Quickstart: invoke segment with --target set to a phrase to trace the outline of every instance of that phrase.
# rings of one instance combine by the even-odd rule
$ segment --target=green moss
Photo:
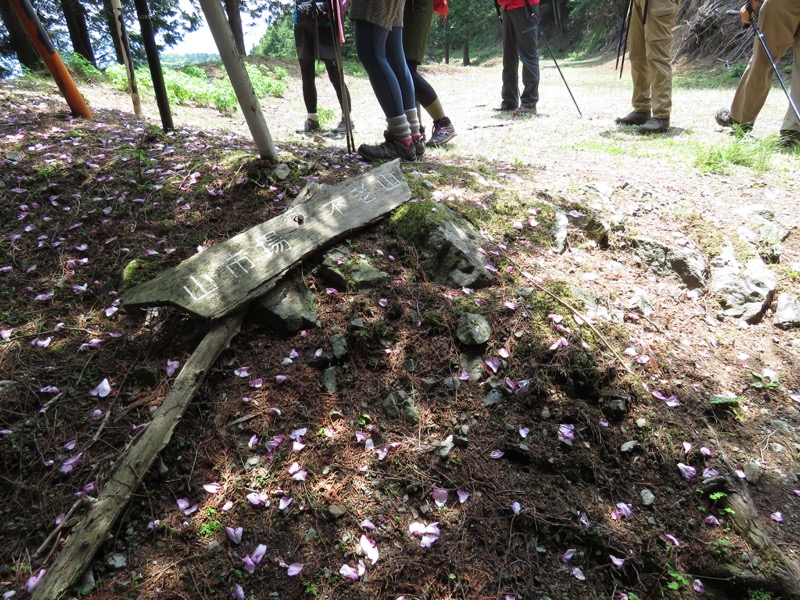
[[[449,217],[446,210],[429,200],[422,200],[415,202],[409,202],[400,207],[392,216],[391,221],[398,235],[402,238],[412,243],[422,241],[428,238],[432,230],[447,221]]]
[[[158,271],[158,266],[139,259],[134,259],[127,264],[123,270],[122,277],[122,282],[120,287],[123,291],[150,280],[155,277]]]

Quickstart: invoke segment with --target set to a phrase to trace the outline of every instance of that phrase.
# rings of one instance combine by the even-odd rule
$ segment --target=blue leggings
[[[405,111],[415,108],[415,95],[413,81],[405,59],[402,40],[402,27],[395,27],[390,31],[363,20],[353,20],[357,54],[369,77],[371,85],[378,101],[387,119],[404,115]]]

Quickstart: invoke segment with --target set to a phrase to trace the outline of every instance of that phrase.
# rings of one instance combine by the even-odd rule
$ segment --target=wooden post
[[[32,44],[42,58],[70,108],[73,115],[92,119],[92,113],[82,97],[70,74],[52,43],[47,33],[35,12],[29,0],[10,0],[11,6],[29,37]]]
[[[155,94],[162,122],[163,131],[172,131],[174,128],[162,72],[153,28],[146,0],[133,0],[136,8],[140,25],[143,41],[147,57]]]
[[[99,548],[107,539],[107,532],[120,515],[158,455],[169,442],[189,403],[199,390],[208,372],[222,352],[239,331],[244,314],[243,310],[214,324],[179,373],[170,392],[156,412],[141,437],[116,467],[108,482],[103,485],[100,495],[87,514],[75,529],[54,562],[32,593],[32,600],[58,600],[64,596],[85,570]]]
[[[278,160],[277,153],[258,101],[243,62],[238,50],[231,30],[219,0],[200,0],[200,4],[203,11],[222,60],[232,84],[244,116],[261,158],[277,164]]]
[[[111,0],[113,11],[113,16],[114,26],[112,30],[112,35],[116,34],[122,52],[123,62],[126,69],[134,111],[137,116],[141,116],[141,103],[135,76],[131,55],[129,41],[126,33],[120,0]]]

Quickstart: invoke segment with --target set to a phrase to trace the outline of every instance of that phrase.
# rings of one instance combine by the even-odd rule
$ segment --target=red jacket
[[[500,7],[504,10],[511,10],[521,8],[526,6],[525,0],[497,0]],[[539,4],[539,0],[528,0],[528,4],[532,5]]]

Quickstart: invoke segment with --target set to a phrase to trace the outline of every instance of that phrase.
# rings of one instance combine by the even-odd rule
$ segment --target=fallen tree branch
[[[219,356],[239,331],[247,306],[237,312],[215,323],[186,363],[175,381],[174,385],[141,437],[118,466],[102,490],[97,500],[77,527],[56,559],[32,594],[33,600],[57,600],[63,597],[86,569],[107,536],[109,530],[123,511],[133,493],[159,454],[169,442],[189,403],[198,391],[208,372]]]

